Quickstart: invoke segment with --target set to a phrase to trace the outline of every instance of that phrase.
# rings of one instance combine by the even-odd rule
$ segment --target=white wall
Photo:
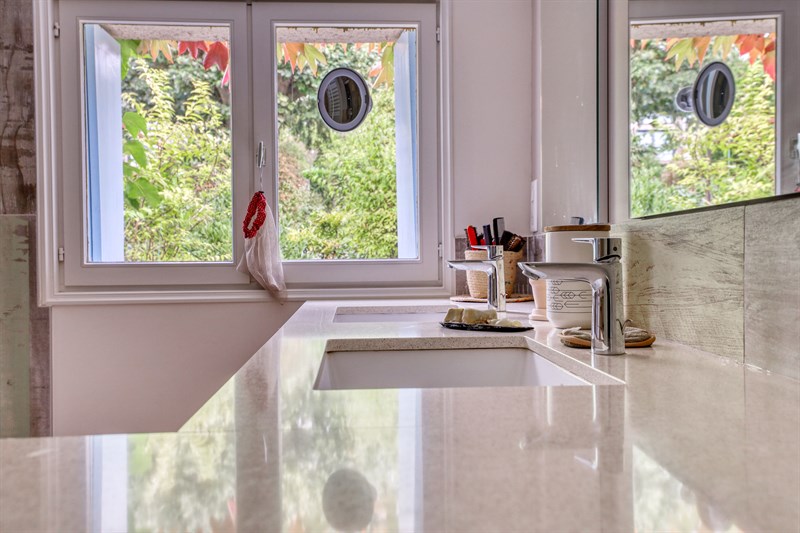
[[[209,399],[283,324],[298,308],[300,303],[257,303],[151,304],[84,306],[57,306],[52,308],[52,415],[54,435],[102,433],[175,431]]]
[[[596,48],[597,0],[452,0],[453,152],[454,198],[455,205],[454,234],[459,238],[468,224],[480,226],[497,216],[505,216],[507,229],[529,235],[531,227],[530,180],[537,178],[540,189],[537,228],[569,222],[571,216],[583,216],[588,222],[597,218],[597,85]]]
[[[538,18],[534,46],[540,59],[540,95],[534,107],[534,119],[542,130],[536,136],[542,140],[539,161],[534,160],[535,173],[541,188],[541,230],[544,226],[569,223],[571,216],[583,216],[587,222],[597,220],[597,73],[596,62],[597,0],[536,0]]]
[[[533,0],[452,0],[453,157],[454,199],[455,210],[454,225],[455,236],[462,237],[464,228],[470,224],[480,227],[498,216],[504,216],[507,230],[526,235],[530,232],[529,184],[531,179],[531,150],[532,56],[531,41]]]

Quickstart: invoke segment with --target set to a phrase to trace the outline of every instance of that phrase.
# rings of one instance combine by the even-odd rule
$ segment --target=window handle
[[[257,168],[262,169],[266,166],[266,152],[265,147],[263,141],[259,141],[257,148],[256,161]]]
[[[259,141],[257,148],[256,159],[256,165],[259,170],[259,191],[263,191],[263,176],[264,168],[266,165],[266,153],[265,146],[263,141]]]

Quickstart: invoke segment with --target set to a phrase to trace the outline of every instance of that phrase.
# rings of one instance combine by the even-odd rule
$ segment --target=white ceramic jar
[[[547,280],[547,319],[558,328],[578,327],[591,328],[592,294],[591,286],[586,282]],[[549,226],[545,228],[545,253],[547,262],[593,262],[593,247],[584,243],[572,242],[573,238],[609,237],[610,225],[604,224],[586,225]]]

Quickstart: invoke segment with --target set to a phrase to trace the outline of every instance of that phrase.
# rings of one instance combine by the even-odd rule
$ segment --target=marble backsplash
[[[613,234],[623,238],[626,316],[661,337],[683,343],[794,379],[800,379],[800,197],[795,196],[762,203],[652,219],[631,221],[613,226]]]

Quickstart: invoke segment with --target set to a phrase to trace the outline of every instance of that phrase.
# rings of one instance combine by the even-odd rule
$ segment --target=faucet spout
[[[494,271],[494,267],[491,262],[480,260],[451,260],[447,261],[450,268],[467,271],[480,271],[491,275]]]
[[[451,260],[447,261],[448,267],[458,270],[475,271],[479,271],[487,273],[489,278],[487,300],[488,307],[500,313],[506,312],[506,301],[504,267],[503,253],[502,246],[491,245],[486,247],[488,256],[487,260]]]
[[[518,263],[524,275],[532,279],[550,279],[588,282],[592,288],[593,301],[592,312],[592,353],[606,355],[619,355],[625,353],[624,329],[624,317],[622,305],[622,291],[621,287],[622,273],[618,254],[597,257],[597,253],[593,263],[552,263],[544,262]],[[620,247],[617,241],[616,246],[615,251]]]

